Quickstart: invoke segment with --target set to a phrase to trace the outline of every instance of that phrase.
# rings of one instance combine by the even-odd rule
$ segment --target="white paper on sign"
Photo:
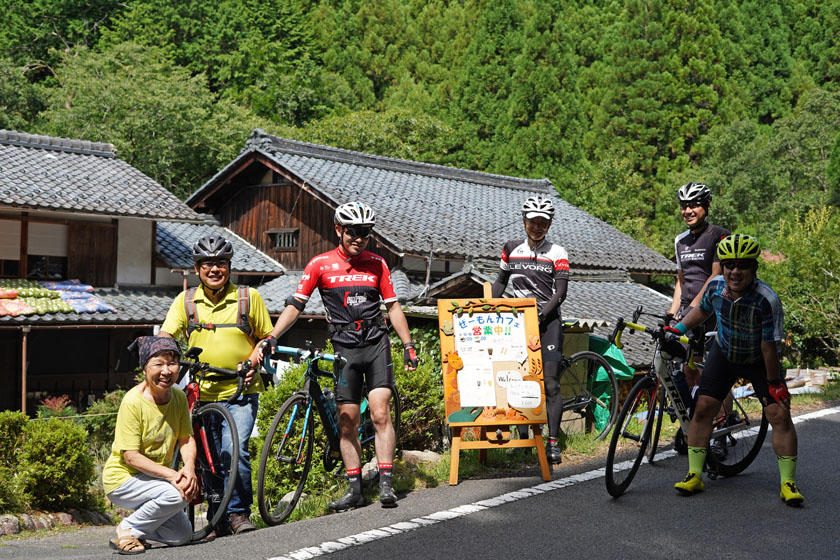
[[[458,386],[460,393],[460,407],[491,406],[496,406],[495,390],[492,371],[488,368],[476,368],[466,367],[457,373]]]
[[[522,382],[522,376],[521,372],[512,370],[501,370],[496,373],[496,382],[499,386],[504,388],[508,387],[508,383],[513,382]]]
[[[508,402],[509,406],[515,408],[535,408],[539,406],[541,401],[541,397],[539,383],[532,381],[510,381],[507,388]]]

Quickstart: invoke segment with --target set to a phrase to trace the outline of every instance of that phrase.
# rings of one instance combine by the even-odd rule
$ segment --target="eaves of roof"
[[[20,315],[16,317],[6,316],[0,317],[0,327],[17,326],[46,327],[69,327],[131,325],[158,325],[162,323],[173,300],[181,290],[175,288],[100,288],[95,290],[94,294],[100,297],[116,309],[116,312],[76,313],[48,313],[41,315]]]
[[[201,217],[176,197],[152,179],[117,157],[113,145],[109,144],[29,134],[0,129],[0,204],[20,209],[66,211],[104,216],[201,222]]]
[[[217,224],[207,222],[200,224],[169,222],[162,221],[157,224],[157,251],[159,256],[171,269],[189,270],[193,268],[192,246],[199,239],[208,235],[216,235],[223,236],[231,242],[234,250],[234,255],[231,266],[233,272],[247,273],[281,274],[286,270],[281,264],[230,230]]]

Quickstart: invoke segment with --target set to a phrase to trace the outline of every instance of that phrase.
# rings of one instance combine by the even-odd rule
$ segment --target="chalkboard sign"
[[[458,456],[460,449],[484,449],[498,447],[537,447],[545,480],[550,479],[540,428],[546,421],[545,398],[537,307],[534,299],[476,298],[470,299],[442,300],[438,302],[446,420],[453,432],[451,484],[457,483]],[[510,438],[510,425],[533,424],[534,439],[515,440]],[[463,440],[464,428],[472,428],[475,442]]]

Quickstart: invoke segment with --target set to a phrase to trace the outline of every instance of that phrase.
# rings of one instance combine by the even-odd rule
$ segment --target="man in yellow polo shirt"
[[[194,265],[202,286],[184,291],[175,298],[167,314],[159,336],[169,337],[186,336],[190,348],[197,347],[203,349],[199,359],[215,367],[237,370],[239,364],[254,355],[257,342],[269,336],[272,329],[271,319],[262,297],[256,290],[237,286],[230,282],[230,265],[233,254],[232,244],[222,236],[210,235],[198,240],[193,247]],[[218,401],[229,409],[235,421],[239,437],[239,454],[238,477],[227,511],[230,528],[236,534],[256,529],[250,520],[250,510],[253,499],[249,446],[249,441],[257,415],[259,392],[263,390],[261,378],[252,369],[244,376],[247,387],[239,398],[231,403],[226,402],[236,391],[237,379],[205,380],[200,387],[200,401]],[[231,450],[230,430],[222,428],[221,443],[223,449]],[[226,533],[226,527],[217,527],[210,536]]]

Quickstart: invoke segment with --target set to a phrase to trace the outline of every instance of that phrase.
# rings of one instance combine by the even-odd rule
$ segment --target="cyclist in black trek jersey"
[[[690,310],[698,305],[707,285],[711,278],[722,274],[721,266],[716,254],[718,243],[731,232],[708,222],[707,217],[712,196],[708,187],[702,183],[690,182],[679,189],[677,194],[681,215],[689,229],[675,237],[675,251],[678,274],[669,313],[678,321],[685,317]],[[690,388],[698,385],[700,372],[686,363],[683,368],[687,384]],[[698,340],[703,340],[703,333],[715,330],[716,319],[713,314],[700,328],[702,332],[697,332]],[[695,358],[699,362],[703,356],[702,350],[698,348]]]
[[[504,245],[498,276],[492,287],[492,297],[497,298],[502,296],[509,282],[516,298],[535,298],[537,302],[540,331],[549,434],[546,449],[548,461],[555,463],[561,462],[561,451],[558,444],[559,429],[562,413],[562,402],[559,379],[559,362],[562,358],[563,335],[560,305],[566,297],[569,273],[568,255],[564,248],[546,240],[546,234],[552,222],[555,208],[551,200],[540,196],[530,196],[523,205],[522,210],[526,239],[509,241]],[[519,426],[521,438],[527,438],[527,426]]]
[[[336,386],[336,400],[339,411],[340,449],[350,484],[349,490],[342,498],[327,505],[338,512],[367,504],[361,488],[361,452],[358,434],[363,381],[368,390],[368,401],[375,431],[375,445],[379,471],[380,504],[384,507],[395,507],[397,499],[391,483],[395,445],[395,436],[390,414],[391,387],[395,386],[390,343],[381,309],[383,303],[390,320],[404,347],[404,363],[407,370],[415,370],[419,362],[406,320],[394,290],[387,264],[381,257],[364,250],[376,221],[375,213],[369,205],[359,202],[350,202],[337,207],[334,218],[339,244],[336,249],[315,257],[308,263],[294,295],[290,297],[272,332],[273,340],[282,335],[297,319],[313,291],[318,288],[326,309],[330,335],[335,351],[347,360]]]

